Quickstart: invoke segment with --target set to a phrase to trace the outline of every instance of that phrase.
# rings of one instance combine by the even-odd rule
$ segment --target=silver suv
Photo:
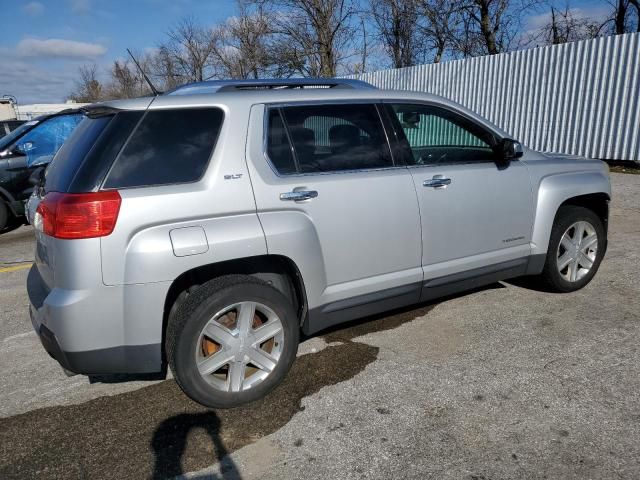
[[[601,161],[531,152],[489,122],[457,104],[429,94],[378,90],[362,82],[343,80],[292,80],[245,82],[207,82],[190,85],[158,97],[103,103],[86,109],[87,115],[50,165],[34,220],[37,240],[36,260],[28,278],[31,318],[46,350],[68,371],[86,374],[164,372],[168,363],[185,394],[209,407],[232,407],[261,398],[283,379],[295,358],[300,331],[308,335],[340,323],[514,277],[537,274],[553,291],[568,292],[582,288],[593,278],[606,251],[609,192],[608,167]]]

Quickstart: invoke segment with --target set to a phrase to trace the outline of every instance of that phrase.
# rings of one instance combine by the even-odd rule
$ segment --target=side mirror
[[[521,143],[512,139],[506,138],[502,140],[500,147],[500,156],[502,161],[506,163],[523,156],[524,151]]]

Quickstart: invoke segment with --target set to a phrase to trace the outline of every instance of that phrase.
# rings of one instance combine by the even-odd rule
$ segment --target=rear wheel
[[[570,292],[582,288],[589,283],[597,271],[603,257],[606,246],[606,233],[601,220],[594,212],[583,207],[573,206],[564,206],[559,210],[551,233],[545,266],[542,275],[545,283],[555,291],[562,292]]]
[[[279,291],[265,282],[249,276],[234,275],[215,279],[201,286],[187,297],[170,320],[167,331],[167,353],[169,364],[179,385],[188,396],[197,402],[209,407],[230,408],[256,400],[265,395],[283,379],[295,358],[298,343],[299,329],[297,316],[291,302]]]

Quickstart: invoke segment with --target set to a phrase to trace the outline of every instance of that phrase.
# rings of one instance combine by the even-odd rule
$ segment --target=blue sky
[[[0,31],[0,96],[7,94],[14,95],[21,104],[62,101],[72,90],[79,66],[89,63],[96,63],[102,71],[106,71],[115,58],[124,58],[127,47],[140,51],[157,46],[167,30],[185,16],[192,16],[204,25],[212,25],[223,21],[235,12],[235,0],[41,0],[0,0],[0,13],[2,17],[2,27]],[[600,16],[609,8],[605,0],[571,0],[571,6],[590,16]],[[545,22],[546,12],[539,17],[532,16],[528,21],[532,27]],[[563,6],[567,0],[552,0]]]
[[[46,0],[36,1],[0,0],[0,14],[3,22],[0,31],[0,63],[2,70],[0,77],[0,95],[13,94],[21,104],[37,102],[54,102],[63,101],[73,88],[73,80],[81,64],[94,63],[106,70],[114,59],[126,57],[126,47],[139,51],[156,46],[163,38],[164,33],[183,17],[191,15],[204,24],[214,24],[234,14],[235,1],[231,0]]]

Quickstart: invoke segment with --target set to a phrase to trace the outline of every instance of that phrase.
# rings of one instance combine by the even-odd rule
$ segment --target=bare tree
[[[246,1],[240,1],[238,5],[239,15],[231,18],[225,23],[214,29],[213,34],[213,43],[212,62],[217,76],[229,78],[259,78],[265,75],[270,68],[273,60],[270,50],[269,39],[272,32],[271,24],[273,20],[260,4],[254,10]]]
[[[182,20],[178,25],[167,32],[167,41],[159,46],[166,62],[170,62],[172,75],[182,83],[203,81],[211,75],[211,69],[214,46],[213,36],[211,30],[197,24],[193,18],[189,17]],[[169,64],[163,63],[166,68]]]
[[[599,27],[599,34],[622,34],[636,31],[640,32],[640,0],[610,0],[607,2],[611,5],[611,10],[609,16]],[[631,7],[635,8],[632,11]]]
[[[511,48],[511,43],[520,31],[520,22],[526,12],[538,3],[538,0],[462,0],[457,7],[457,12],[459,16],[457,32],[453,36],[457,50],[465,56],[486,55],[491,55],[507,51]]]
[[[455,4],[447,0],[419,0],[420,13],[423,18],[420,27],[422,30],[423,40],[425,48],[433,52],[433,63],[439,63],[442,59],[446,49],[452,42],[452,33],[455,29],[454,26],[457,20]]]
[[[107,98],[115,99],[122,98],[132,98],[147,95],[151,93],[150,89],[143,77],[142,74],[134,64],[127,60],[115,60],[111,69],[111,80],[105,89]],[[142,57],[137,55],[139,63],[146,73],[149,69],[149,65],[152,61],[148,56]]]
[[[353,54],[352,44],[355,36],[352,20],[357,11],[355,0],[253,0],[258,4],[270,9],[274,16],[274,33],[279,37],[273,42],[274,53],[287,67],[307,76],[332,77],[337,74],[339,65],[349,56]]]
[[[640,0],[629,0],[630,5],[634,6],[634,7],[636,11],[636,31],[640,33]]]
[[[164,91],[168,91],[173,89],[184,83],[183,77],[179,72],[179,68],[173,58],[172,54],[166,46],[161,46],[151,58],[151,74],[155,81],[159,81],[161,86],[160,89]]]
[[[631,6],[635,7],[636,13],[636,31],[640,32],[640,2],[637,0],[616,0],[612,17],[607,23],[612,21],[614,28],[613,34],[624,34],[633,31],[633,19],[632,17],[633,13],[630,8]]]
[[[379,38],[388,54],[393,68],[401,68],[415,65],[417,56],[422,52],[422,48],[418,25],[419,16],[418,9],[418,0],[370,0],[371,16],[377,28]]]
[[[101,83],[97,78],[97,64],[82,65],[78,70],[79,78],[75,83],[74,91],[70,94],[68,98],[80,103],[91,103],[99,101],[103,99],[103,87]]]

